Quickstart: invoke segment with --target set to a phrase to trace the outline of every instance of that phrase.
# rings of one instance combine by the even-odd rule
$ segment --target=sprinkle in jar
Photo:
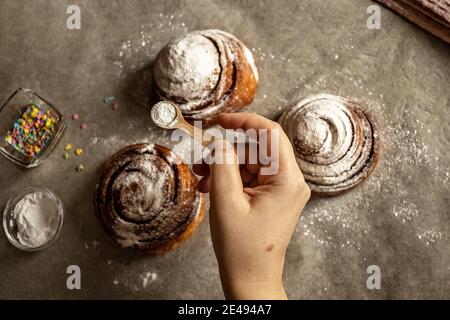
[[[10,160],[17,164],[27,168],[32,168],[38,166],[50,153],[59,141],[66,128],[66,126],[63,115],[49,102],[35,93],[28,89],[19,89],[14,92],[0,108],[0,153]]]
[[[54,132],[58,120],[56,118],[51,112],[50,110],[44,111],[32,103],[29,107],[28,105],[18,120],[13,125],[13,126],[7,133],[4,140],[11,145],[16,150],[27,157],[32,158],[40,154],[42,150],[46,147]]]

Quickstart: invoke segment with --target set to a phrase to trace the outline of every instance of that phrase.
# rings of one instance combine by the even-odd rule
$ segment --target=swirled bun
[[[94,203],[97,217],[104,229],[117,244],[124,248],[133,248],[158,253],[164,252],[173,248],[191,235],[200,223],[204,215],[204,196],[197,191],[197,179],[188,166],[181,162],[170,149],[158,145],[144,144],[139,144],[126,147],[112,156],[105,166],[95,193]]]
[[[313,194],[320,195],[336,195],[347,191],[361,183],[372,173],[380,158],[381,146],[378,127],[372,115],[359,104],[337,96],[324,94],[309,97],[293,104],[279,119],[280,124],[292,142],[298,164]]]
[[[161,99],[172,101],[178,104],[185,118],[190,122],[201,120],[205,126],[214,124],[216,115],[223,112],[236,112],[251,104],[255,96],[259,77],[251,51],[236,37],[226,32],[218,30],[205,30],[190,33],[167,44],[159,53],[154,63],[153,69],[157,92]]]

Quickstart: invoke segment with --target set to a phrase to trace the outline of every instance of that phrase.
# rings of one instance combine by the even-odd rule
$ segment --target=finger
[[[257,144],[255,149],[253,146],[251,147],[247,144],[246,143],[245,150],[245,167],[247,171],[251,174],[255,176],[257,176],[261,167],[261,164],[259,163],[258,156],[258,146]],[[249,154],[252,153],[252,155]]]
[[[217,140],[210,146],[212,151],[211,150],[212,162],[210,168],[210,173],[211,181],[210,185],[211,199],[215,206],[232,209],[236,209],[241,205],[240,201],[244,200],[243,193],[243,185],[240,174],[238,159],[232,146],[226,140]],[[228,211],[226,210],[218,210],[221,211]]]
[[[218,115],[217,120],[220,125],[226,129],[241,129],[245,130],[254,129],[264,129],[268,130],[265,136],[266,145],[262,146],[260,143],[259,147],[267,148],[267,153],[272,156],[274,161],[277,161],[279,169],[283,170],[288,167],[292,167],[295,163],[295,159],[290,141],[277,122],[265,118],[259,115],[251,113],[223,113]],[[258,132],[258,141],[260,142],[263,132]],[[277,137],[276,141],[272,141],[272,135],[277,133]],[[260,168],[256,167],[254,168],[248,168],[253,171]],[[275,154],[271,155],[272,150]]]
[[[273,121],[256,114],[250,113],[222,113],[217,116],[217,121],[223,128],[228,129],[241,129],[245,130],[252,129],[270,129],[277,128],[278,124]]]

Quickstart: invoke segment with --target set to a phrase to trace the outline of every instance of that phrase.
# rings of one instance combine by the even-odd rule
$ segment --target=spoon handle
[[[202,130],[198,128],[196,128],[187,122],[185,121],[179,121],[176,126],[179,129],[181,129],[188,133],[192,138],[198,142],[204,147],[206,147],[213,141],[213,137],[212,137],[207,134]]]

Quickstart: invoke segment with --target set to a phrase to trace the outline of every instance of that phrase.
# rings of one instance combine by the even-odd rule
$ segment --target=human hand
[[[261,170],[265,165],[247,163],[239,165],[238,157],[229,143],[223,140],[214,142],[213,152],[220,151],[227,159],[226,163],[201,164],[194,165],[194,171],[203,177],[198,185],[201,192],[210,192],[210,226],[212,239],[218,263],[225,296],[232,299],[287,299],[282,282],[282,275],[286,250],[300,215],[310,196],[310,191],[297,164],[290,141],[277,123],[255,114],[239,113],[218,115],[217,121],[224,129],[263,129],[279,131],[277,141],[269,141],[268,147],[275,142],[278,149],[278,172],[272,175],[262,175]]]

